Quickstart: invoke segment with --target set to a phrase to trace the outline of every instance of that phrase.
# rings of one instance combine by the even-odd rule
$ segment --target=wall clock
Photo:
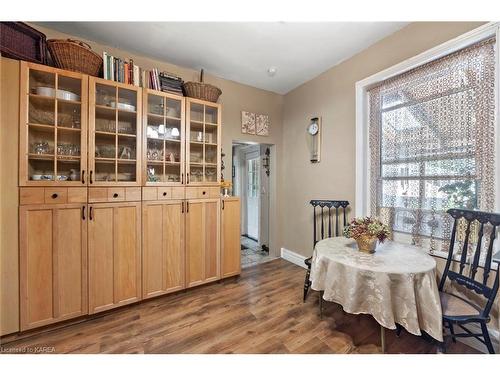
[[[310,121],[307,127],[307,132],[309,140],[310,146],[310,161],[313,163],[317,163],[320,161],[321,141],[321,117],[313,117]]]

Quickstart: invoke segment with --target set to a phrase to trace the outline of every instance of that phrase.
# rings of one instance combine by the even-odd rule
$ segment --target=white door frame
[[[244,152],[244,158],[245,172],[242,177],[243,177],[243,187],[245,195],[245,219],[246,229],[245,234],[250,238],[254,239],[260,243],[260,213],[261,209],[260,207],[261,203],[260,194],[260,182],[259,182],[259,190],[256,198],[256,216],[257,224],[256,229],[257,233],[256,237],[250,237],[249,230],[248,231],[249,225],[248,218],[249,212],[248,207],[249,203],[248,188],[249,184],[248,177],[248,162],[255,159],[259,160],[260,165],[260,145],[255,145],[259,148],[255,149],[253,147],[249,150]],[[259,181],[260,181],[260,176],[259,177]]]
[[[269,255],[272,257],[280,257],[280,252],[278,230],[279,225],[278,220],[278,203],[277,178],[278,162],[277,158],[278,152],[278,146],[275,144],[263,142],[263,143],[252,142],[244,140],[234,139],[232,141],[232,146],[239,145],[256,145],[265,146],[270,149],[270,173],[267,184],[268,192],[268,237]],[[244,218],[243,195],[244,191],[242,179],[238,177],[238,171],[235,171],[235,175],[241,187],[239,190],[242,207],[242,231],[243,233]],[[244,172],[241,167],[243,163],[239,160],[240,166],[240,172],[244,174]],[[232,155],[231,165],[233,165],[235,154]]]

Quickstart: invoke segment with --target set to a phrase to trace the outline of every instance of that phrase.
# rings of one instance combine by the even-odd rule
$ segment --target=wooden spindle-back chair
[[[325,238],[342,235],[343,233],[343,229],[347,224],[347,214],[346,212],[350,202],[343,200],[311,200],[310,203],[313,207],[313,250],[317,242]],[[311,283],[310,276],[312,256],[304,260],[307,268],[304,284],[304,289],[303,300],[305,303]],[[342,212],[343,216],[343,219],[341,219],[342,227],[340,226],[339,219]]]
[[[456,337],[471,337],[475,338],[485,345],[490,353],[494,353],[494,351],[486,325],[490,319],[489,315],[499,288],[499,271],[500,263],[492,266],[492,257],[495,241],[500,224],[500,214],[462,209],[450,209],[446,212],[451,215],[454,219],[448,256],[439,287],[443,316],[443,325],[450,330],[451,337],[454,342]],[[484,303],[479,306],[459,296],[444,291],[444,287],[447,280],[451,283],[455,283],[480,296]],[[457,232],[461,221],[466,220],[466,226],[460,258],[456,259],[454,255],[455,242],[457,238]],[[481,332],[476,334],[463,325],[473,323],[479,324]],[[477,243],[473,254],[469,254],[469,248],[472,236],[476,238]],[[454,325],[460,327],[465,333],[455,333]],[[491,272],[495,273],[493,283],[488,283]],[[479,229],[475,234],[472,230],[472,225],[478,225]],[[451,265],[458,263],[458,268],[452,269]],[[482,269],[482,275],[478,274],[478,269]],[[484,246],[487,240],[489,245]]]

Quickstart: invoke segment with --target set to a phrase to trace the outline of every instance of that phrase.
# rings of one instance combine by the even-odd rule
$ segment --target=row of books
[[[126,60],[112,56],[106,52],[103,52],[103,78],[114,81],[151,89],[183,95],[183,82],[182,78],[173,74],[166,72],[159,72],[156,68],[152,70],[144,70],[134,63],[132,59]]]
[[[143,86],[142,78],[143,74],[142,70],[139,66],[135,65],[132,59],[126,60],[121,59],[108,54],[107,52],[103,52],[103,75],[104,79],[112,80],[118,82],[135,85],[136,86]]]
[[[173,74],[165,72],[159,72],[158,69],[154,69],[149,72],[149,88],[161,91],[175,93],[181,95],[183,94],[183,82],[182,78]]]

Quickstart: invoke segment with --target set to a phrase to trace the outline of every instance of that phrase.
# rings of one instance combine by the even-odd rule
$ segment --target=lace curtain
[[[452,224],[451,218],[444,212],[449,208],[466,208],[493,211],[495,206],[495,131],[494,127],[495,109],[495,39],[491,38],[429,63],[383,82],[369,91],[370,107],[369,141],[371,157],[370,191],[371,195],[371,211],[392,228],[395,233],[404,233],[410,236],[412,244],[421,245],[425,239],[432,250],[447,250]]]

